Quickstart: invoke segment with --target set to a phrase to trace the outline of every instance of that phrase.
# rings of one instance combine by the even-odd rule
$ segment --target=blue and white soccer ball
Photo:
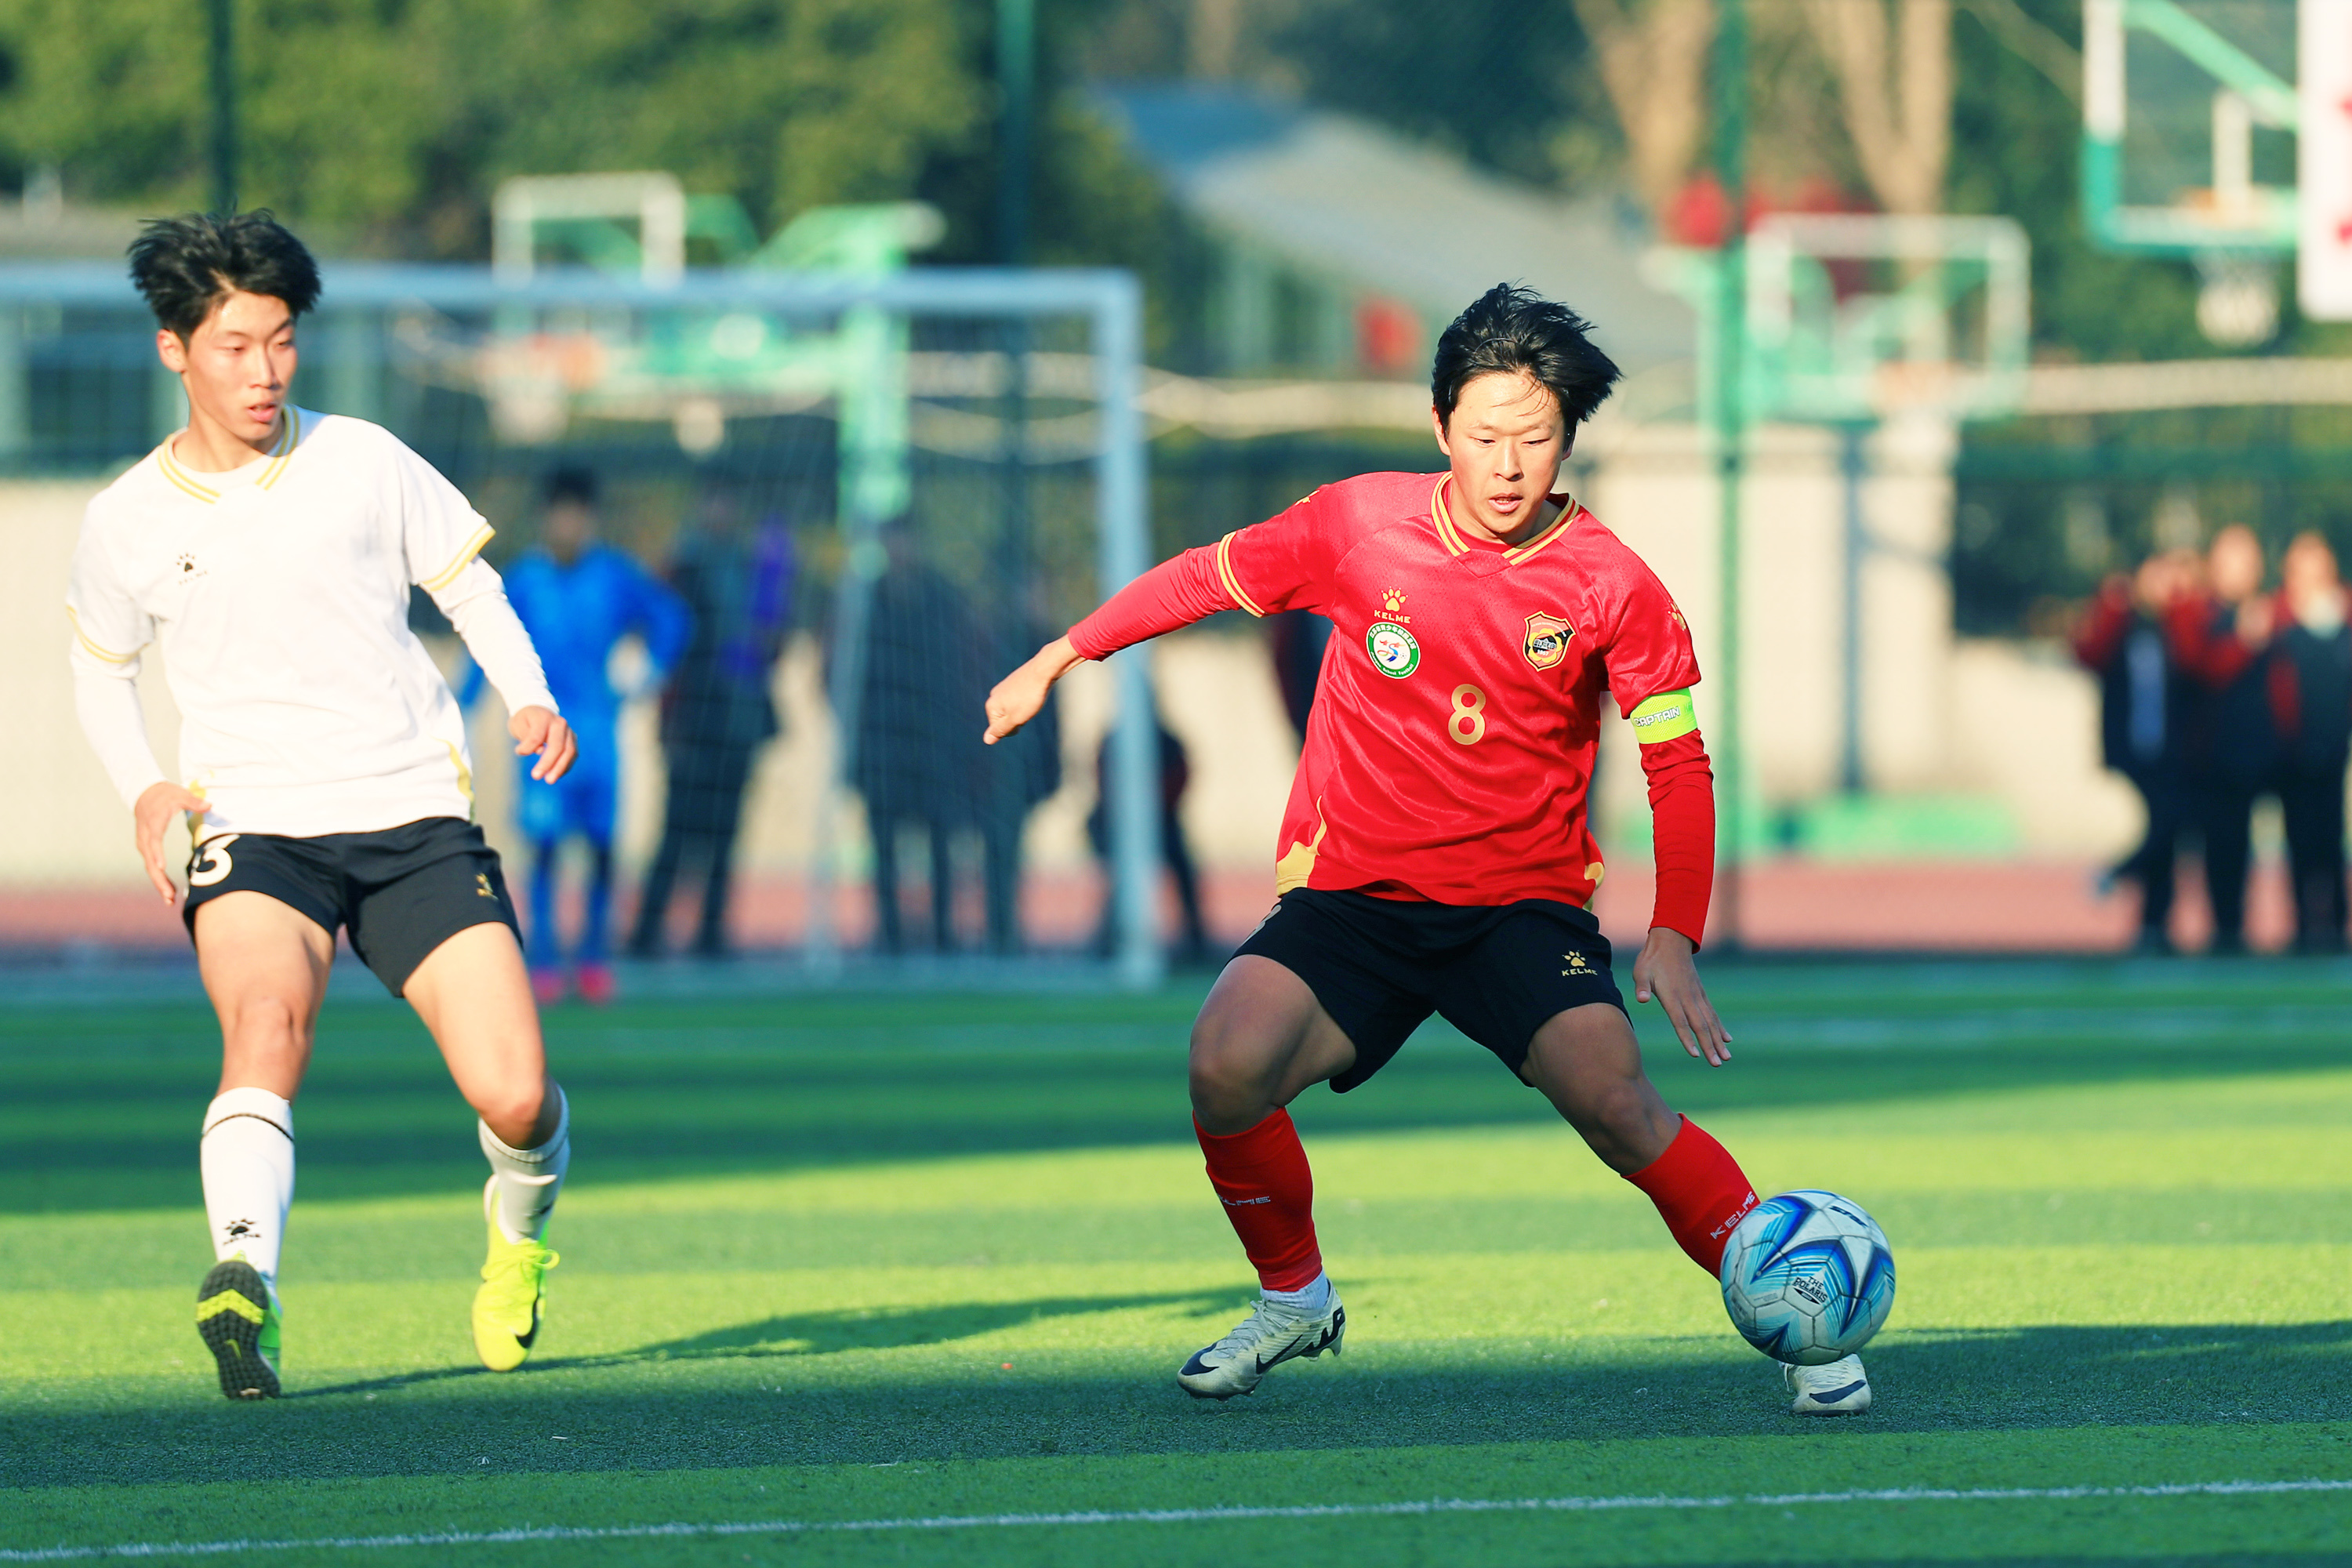
[[[1726,1308],[1735,1327],[1754,1347],[1780,1362],[1801,1365],[1822,1365],[1857,1351],[1877,1332],[1887,1318],[1896,1289],[1894,1261],[1884,1233],[1862,1207],[1832,1192],[1800,1190],[1777,1195],[1751,1210],[1736,1227],[1723,1255],[1719,1275]]]

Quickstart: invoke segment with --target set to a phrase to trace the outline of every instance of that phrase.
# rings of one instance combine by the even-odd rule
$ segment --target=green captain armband
[[[1648,745],[1666,742],[1696,731],[1697,726],[1692,695],[1688,689],[1656,694],[1639,704],[1627,715],[1640,744]]]

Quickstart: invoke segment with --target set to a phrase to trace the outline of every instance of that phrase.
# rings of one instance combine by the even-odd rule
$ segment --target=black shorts
[[[1625,1005],[1611,973],[1611,947],[1591,913],[1564,902],[1531,900],[1494,907],[1461,907],[1389,900],[1352,891],[1301,889],[1284,893],[1261,925],[1235,952],[1271,959],[1300,976],[1356,1048],[1355,1063],[1330,1081],[1334,1090],[1346,1093],[1381,1069],[1432,1012],[1442,1016],[1520,1075],[1536,1030],[1561,1011],[1591,1004]]]
[[[452,935],[476,925],[499,922],[521,934],[499,860],[477,825],[454,817],[429,817],[382,831],[303,837],[230,833],[209,837],[191,853],[184,916],[193,941],[196,910],[214,898],[237,891],[261,892],[296,910],[331,933],[347,926],[352,949],[396,997],[424,959]]]

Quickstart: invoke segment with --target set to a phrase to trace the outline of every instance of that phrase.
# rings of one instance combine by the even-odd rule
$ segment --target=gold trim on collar
[[[289,403],[281,408],[278,437],[265,461],[268,465],[256,482],[264,489],[271,488],[283,472],[300,439],[299,412]],[[172,452],[176,434],[166,438],[158,448],[159,468],[164,479],[186,494],[207,504],[216,503],[223,492],[204,483],[180,464]]]
[[[1572,524],[1582,510],[1580,504],[1572,494],[1566,494],[1560,512],[1551,526],[1534,538],[1505,552],[1507,558],[1515,563],[1527,559],[1561,536]]]
[[[264,489],[271,488],[285,470],[300,439],[300,412],[289,403],[281,411],[282,434],[279,443],[273,451],[269,466],[258,479],[256,483]]]
[[[1459,556],[1468,553],[1469,548],[1452,521],[1444,493],[1451,478],[1450,474],[1440,478],[1433,490],[1431,504],[1431,515],[1442,545],[1453,555]]]
[[[197,480],[178,464],[171,450],[175,436],[167,437],[159,448],[159,469],[167,481],[193,498],[208,504],[217,502],[220,493]]]
[[[1502,552],[1507,562],[1514,564],[1528,558],[1559,538],[1571,524],[1583,508],[1572,494],[1563,492],[1565,498],[1560,512],[1552,524],[1533,539]],[[1444,492],[1452,476],[1441,478],[1432,494],[1431,515],[1442,544],[1454,556],[1466,555],[1472,548],[1452,520]]]

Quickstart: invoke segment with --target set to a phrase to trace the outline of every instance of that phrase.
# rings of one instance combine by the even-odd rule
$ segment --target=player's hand
[[[533,706],[524,708],[510,717],[509,730],[516,742],[515,755],[536,755],[540,759],[530,771],[531,779],[552,784],[570,769],[577,753],[576,740],[564,719],[544,707]]]
[[[135,841],[149,878],[168,908],[178,901],[178,890],[163,865],[163,838],[173,816],[184,813],[201,816],[207,807],[203,797],[177,784],[163,780],[146,788],[134,805]]]
[[[984,704],[988,725],[982,740],[991,745],[1018,731],[1040,712],[1055,681],[1082,660],[1066,635],[1050,643],[998,683],[992,690]]]
[[[1635,996],[1639,1003],[1657,1001],[1687,1053],[1713,1066],[1721,1066],[1730,1058],[1730,1036],[1715,1011],[1698,977],[1689,938],[1664,927],[1652,929],[1634,967]]]

